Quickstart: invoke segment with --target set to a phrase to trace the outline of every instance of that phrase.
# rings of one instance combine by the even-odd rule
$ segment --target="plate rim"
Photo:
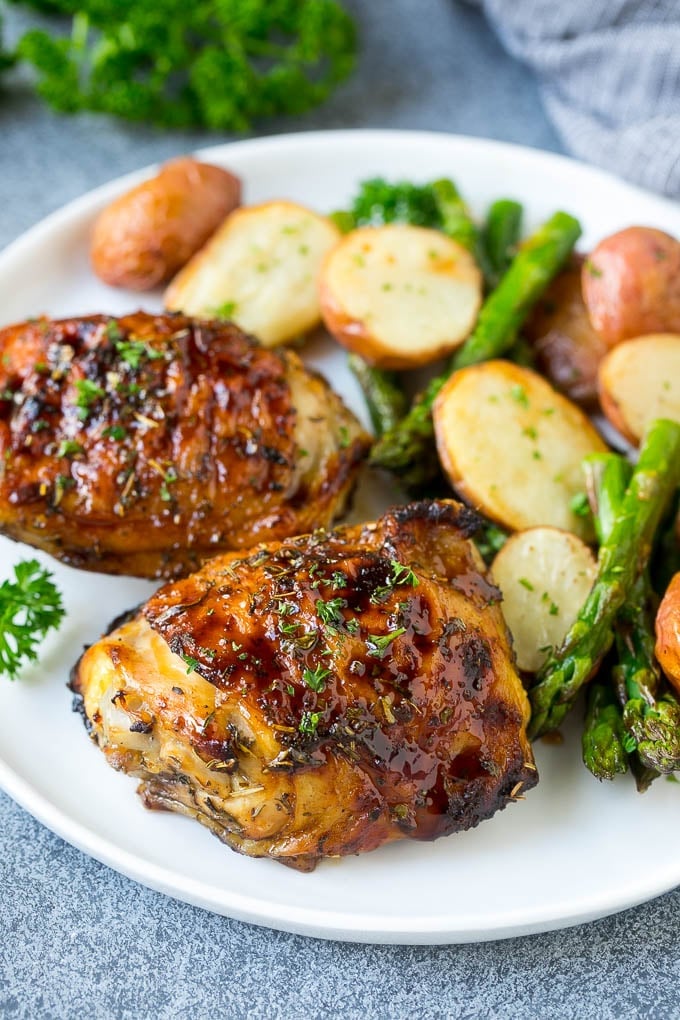
[[[380,915],[356,915],[289,904],[273,904],[233,890],[220,890],[219,903],[208,898],[205,881],[191,879],[121,847],[70,816],[9,765],[0,752],[0,787],[34,818],[74,847],[123,875],[147,887],[187,903],[246,922],[319,938],[379,944],[453,944],[497,940],[569,927],[622,911],[659,896],[680,884],[680,864],[628,887],[623,895],[604,894],[598,899],[589,894],[583,901],[572,900],[569,911],[557,917],[537,906],[502,911],[493,927],[470,916],[459,918],[405,915],[390,917],[390,929],[385,928],[386,918]],[[565,155],[508,142],[437,131],[361,128],[294,132],[204,146],[191,153],[202,159],[228,161],[228,153],[235,149],[246,155],[285,148],[316,147],[325,140],[362,145],[386,140],[411,145],[435,143],[476,150],[483,158],[506,157],[540,163],[624,189],[634,196],[677,210],[677,203],[618,178],[610,172]],[[160,161],[117,177],[78,196],[29,227],[0,252],[0,273],[35,243],[92,214],[97,207],[149,176],[160,166]]]

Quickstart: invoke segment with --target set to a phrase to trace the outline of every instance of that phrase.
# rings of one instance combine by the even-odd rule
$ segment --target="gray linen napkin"
[[[680,0],[467,0],[481,7],[507,49],[537,72],[545,105],[570,153],[600,165],[647,188],[680,198]]]

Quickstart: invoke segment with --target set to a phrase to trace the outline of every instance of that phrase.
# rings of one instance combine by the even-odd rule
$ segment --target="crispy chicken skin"
[[[129,619],[87,650],[73,671],[71,685],[91,733],[112,766],[142,779],[138,790],[147,807],[174,810],[196,818],[236,850],[255,857],[269,857],[308,871],[323,857],[361,853],[402,838],[426,840],[474,826],[536,784],[537,774],[526,732],[529,704],[515,667],[497,591],[485,577],[479,556],[468,537],[479,523],[472,511],[452,501],[417,503],[388,512],[375,523],[313,534],[213,559],[191,577],[165,585]]]
[[[161,578],[184,575],[216,552],[244,548],[330,524],[345,502],[369,440],[355,419],[320,376],[307,372],[294,352],[265,350],[233,325],[215,321],[192,320],[181,315],[154,316],[139,312],[116,320],[100,315],[56,321],[41,319],[0,330],[0,532],[47,551],[67,563],[80,568]]]

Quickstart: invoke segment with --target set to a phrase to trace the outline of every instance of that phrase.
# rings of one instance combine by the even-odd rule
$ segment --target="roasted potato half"
[[[584,413],[534,371],[498,359],[455,372],[437,398],[434,408],[435,435],[441,463],[452,485],[465,500],[502,525],[514,531],[544,525],[563,529],[588,539],[591,534],[590,520],[578,514],[576,500],[585,486],[580,462],[589,454],[606,450],[605,444]]]
[[[525,672],[537,672],[543,664],[550,648],[559,647],[578,614],[592,586],[596,573],[596,560],[590,548],[575,535],[552,527],[537,527],[516,534],[510,537],[493,561],[492,575],[503,596],[502,610],[513,638],[518,667]]]
[[[680,695],[680,573],[676,573],[673,578],[660,604],[656,619],[656,644],[655,653],[660,665],[669,681]]]
[[[102,212],[95,223],[91,246],[91,260],[94,271],[104,282],[113,286],[143,291],[169,280],[207,240],[225,218],[240,203],[241,187],[239,179],[222,168],[184,157],[165,164],[156,176],[144,182],[117,199]]]
[[[630,442],[638,445],[651,421],[657,418],[666,418],[680,422],[680,334],[653,334],[624,342],[611,350],[600,366],[599,375],[599,390],[602,409],[609,421]]]
[[[592,325],[608,345],[612,346],[626,339],[658,332],[680,333],[680,242],[662,231],[647,227],[633,226],[612,235],[600,242],[583,265],[582,276],[583,296]]]
[[[582,296],[581,278],[583,257],[574,255],[567,266],[557,275],[537,304],[523,330],[535,353],[538,366],[558,390],[580,405],[590,408],[598,403],[597,379],[599,364],[609,348],[592,326]]]
[[[346,235],[325,260],[319,284],[322,313],[327,328],[342,345],[359,354],[372,364],[389,369],[405,369],[425,364],[447,354],[464,341],[474,326],[481,302],[482,277],[474,259],[467,250],[438,231],[402,224],[361,228]]]
[[[297,338],[317,325],[320,320],[317,280],[322,260],[340,237],[339,231],[329,219],[295,203],[281,200],[239,209],[228,218],[207,244],[184,268],[172,282],[165,295],[166,308],[197,316],[228,318],[255,336],[267,347],[273,347]]]

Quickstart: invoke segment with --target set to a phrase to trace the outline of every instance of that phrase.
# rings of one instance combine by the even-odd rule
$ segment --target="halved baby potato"
[[[482,297],[482,277],[474,258],[467,250],[440,232],[410,225],[392,224],[386,226],[361,228],[346,235],[327,257],[321,274],[319,288],[323,319],[328,329],[343,346],[359,354],[372,364],[389,369],[405,369],[425,364],[449,353],[464,341],[475,324]]]
[[[601,363],[599,371],[599,392],[602,409],[609,421],[629,441],[638,445],[651,421],[657,418],[666,418],[680,422],[680,334],[652,334],[627,341],[613,348]]]
[[[550,648],[559,648],[592,587],[597,565],[590,549],[573,534],[555,527],[532,527],[511,537],[491,565],[491,575],[503,594],[503,614],[512,634],[519,668],[531,673],[540,669]]]
[[[659,606],[656,619],[656,642],[655,653],[661,667],[669,681],[680,696],[680,572],[673,577],[667,590]]]
[[[165,295],[167,309],[195,316],[228,318],[258,338],[264,346],[273,347],[295,339],[321,322],[317,281],[323,259],[341,235],[331,220],[290,201],[272,201],[260,205],[242,208],[230,215],[210,240],[173,280]]]
[[[523,671],[536,672],[542,667],[550,649],[559,647],[578,614],[592,586],[597,570],[596,560],[590,548],[575,535],[552,527],[536,527],[511,536],[494,559],[491,570],[494,581],[503,594],[502,610],[513,638],[518,667]]]
[[[584,481],[581,464],[585,456],[608,448],[583,412],[533,371],[502,360],[494,360],[455,372],[438,396],[434,408],[435,433],[441,463],[453,487],[469,503],[511,531],[546,525],[564,529],[587,539],[591,537],[590,519],[579,513]]]

